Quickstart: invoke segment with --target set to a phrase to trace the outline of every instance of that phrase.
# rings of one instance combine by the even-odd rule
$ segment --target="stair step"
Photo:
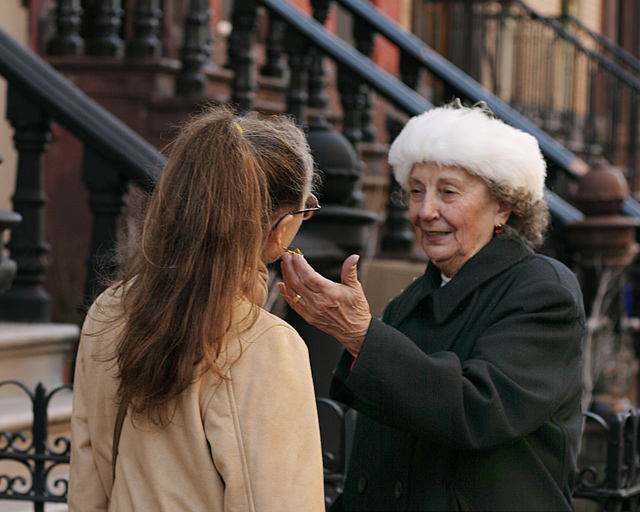
[[[63,383],[68,381],[68,362],[79,337],[80,329],[77,325],[48,323],[40,324],[0,322],[0,381],[13,380],[18,381],[33,390],[40,381],[49,390]],[[6,396],[6,392],[0,390],[0,397]],[[14,385],[9,387],[19,391]]]
[[[34,508],[34,504],[30,502],[20,501],[0,500],[0,510],[3,512],[33,512]],[[68,512],[68,506],[63,503],[47,503],[44,508],[45,512]]]

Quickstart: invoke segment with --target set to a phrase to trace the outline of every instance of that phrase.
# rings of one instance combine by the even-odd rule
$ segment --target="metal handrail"
[[[570,15],[564,15],[558,19],[559,23],[566,19],[568,21],[583,31],[609,51],[616,57],[632,68],[635,72],[640,74],[640,60],[625,49],[612,41],[607,37],[590,29],[578,19]]]
[[[341,5],[355,16],[363,18],[377,31],[404,52],[408,54],[436,76],[453,88],[462,96],[475,102],[483,101],[499,117],[509,124],[531,134],[536,138],[545,157],[557,165],[575,178],[579,178],[587,172],[588,164],[499,98],[432,49],[416,36],[406,30],[370,4],[361,0],[336,0]],[[640,87],[640,81],[608,58],[598,55],[596,60],[608,69],[619,73],[620,79],[635,89]],[[640,203],[630,196],[623,204],[623,212],[631,217],[640,218]],[[543,21],[557,27],[557,22],[535,15]],[[562,36],[580,43],[564,29]],[[593,53],[582,45],[581,46],[586,52]],[[519,4],[524,5],[520,0],[514,0]],[[551,192],[547,197],[553,197]]]
[[[438,76],[447,78],[447,82],[453,86],[459,85],[459,91],[462,96],[477,101],[483,101],[504,121],[533,135],[538,139],[543,154],[577,178],[587,172],[588,165],[523,116],[443,58],[412,34],[405,31],[370,5],[358,0],[338,0],[355,15],[362,16],[378,31],[431,70],[439,70]],[[311,41],[324,53],[337,62],[348,67],[367,84],[387,100],[412,116],[433,108],[432,104],[416,92],[336,36],[327,32],[322,24],[304,14],[286,2],[275,0],[260,0],[260,2]],[[545,195],[553,212],[564,222],[583,220],[585,215],[549,189],[545,189]]]
[[[433,74],[455,89],[461,96],[475,102],[483,101],[499,117],[510,125],[532,134],[537,139],[543,154],[551,161],[558,165],[576,178],[585,174],[588,169],[587,163],[567,149],[525,117],[432,49],[415,35],[402,29],[399,25],[374,7],[361,0],[337,0],[340,4],[354,15],[365,19],[373,28],[403,51],[407,53]]]
[[[389,73],[383,70],[371,60],[333,34],[328,33],[323,25],[312,18],[305,15],[289,3],[278,0],[258,0],[265,6],[293,27],[333,60],[349,68],[355,73],[366,83],[389,101],[410,115],[416,115],[433,108],[432,104],[419,94]]]
[[[520,6],[534,19],[536,19],[553,29],[556,34],[572,44],[577,49],[599,64],[605,69],[613,74],[634,90],[640,91],[640,80],[620,66],[616,62],[602,54],[593,51],[586,47],[556,19],[551,17],[543,16],[532,10],[520,0],[510,0]]]
[[[114,164],[124,176],[138,183],[147,190],[152,189],[165,162],[165,157],[152,145],[108,111],[89,98],[85,94],[51,66],[0,28],[0,75],[6,78],[10,85],[15,87],[29,100],[67,130],[81,140],[87,146],[106,161]]]

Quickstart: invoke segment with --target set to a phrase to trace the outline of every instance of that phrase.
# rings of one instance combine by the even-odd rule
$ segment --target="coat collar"
[[[400,317],[395,321],[400,322],[427,296],[432,295],[433,311],[436,323],[441,323],[455,310],[462,301],[484,283],[534,252],[524,242],[510,238],[503,234],[494,236],[491,241],[467,262],[463,266],[444,287],[440,287],[441,279],[440,270],[430,261],[423,277],[415,281],[407,290],[398,306]]]

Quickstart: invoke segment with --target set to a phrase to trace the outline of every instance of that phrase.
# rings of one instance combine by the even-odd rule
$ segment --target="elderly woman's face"
[[[409,216],[427,256],[441,271],[445,276],[451,277],[474,255],[491,240],[496,225],[506,223],[510,213],[490,193],[486,185],[480,178],[470,175],[464,168],[456,166],[441,166],[432,162],[414,164],[409,180],[410,199],[409,206]]]

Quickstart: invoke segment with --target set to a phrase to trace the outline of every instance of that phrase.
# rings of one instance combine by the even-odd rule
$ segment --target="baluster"
[[[637,181],[638,175],[637,171],[638,167],[638,138],[639,134],[638,119],[639,121],[638,111],[640,107],[639,102],[639,92],[630,88],[629,89],[630,100],[628,127],[627,162],[627,167],[630,172],[628,179],[633,191],[639,190]]]
[[[16,262],[5,256],[5,230],[11,231],[21,222],[22,218],[18,213],[12,211],[0,210],[0,295],[10,288],[12,282],[16,272],[17,268]],[[4,161],[0,155],[0,164]]]
[[[87,263],[87,276],[85,286],[84,306],[87,307],[104,288],[102,278],[106,276],[111,278],[115,275],[117,268],[116,250],[119,227],[119,217],[125,204],[124,195],[126,185],[116,169],[93,151],[85,146],[83,157],[83,180],[90,193],[89,203],[93,218],[90,254]]]
[[[311,63],[308,44],[307,40],[303,36],[296,31],[288,35],[285,45],[285,49],[288,55],[288,63],[291,75],[287,95],[287,112],[294,116],[300,125],[306,124],[306,108],[308,104],[308,74]]]
[[[311,47],[309,50],[310,65],[308,83],[308,103],[311,108],[324,109],[328,106],[328,96],[326,92],[327,82],[323,54],[315,47]],[[330,0],[311,0],[311,4],[313,11],[313,18],[324,26],[328,16],[330,5]]]
[[[4,256],[4,243],[5,229],[10,231],[13,229],[21,222],[21,217],[18,213],[10,211],[0,210],[0,295],[10,288],[17,269],[17,264],[11,259]]]
[[[94,30],[95,36],[88,39],[88,55],[96,57],[105,57],[122,58],[124,51],[124,42],[120,36],[120,32],[122,24],[123,11],[121,8],[121,0],[100,0],[97,6],[96,14],[94,22]]]
[[[284,76],[286,69],[286,65],[283,60],[284,47],[283,42],[284,33],[287,25],[283,20],[273,13],[269,13],[269,23],[266,41],[266,62],[260,71],[262,75],[271,77],[280,78]]]
[[[622,469],[624,458],[624,414],[617,414],[612,416],[609,425],[609,431],[607,451],[606,470],[607,480],[606,478],[607,488],[616,490],[622,488]]]
[[[624,433],[625,446],[624,455],[624,464],[625,482],[624,489],[631,490],[638,482],[638,441],[637,437],[639,432],[638,427],[639,425],[638,410],[633,408],[628,411],[629,416],[626,422]],[[638,502],[634,500],[636,506]]]
[[[500,98],[506,98],[510,97],[503,91],[502,73],[501,72],[503,65],[503,47],[507,46],[505,21],[506,17],[506,9],[499,4],[495,6],[498,10],[494,15],[495,28],[493,56],[494,58],[492,69],[492,82],[493,86],[491,91]]]
[[[182,70],[176,81],[176,91],[178,95],[185,97],[205,94],[207,78],[203,71],[204,64],[209,58],[212,40],[209,23],[211,17],[208,0],[190,0],[188,13],[185,22],[185,32],[183,46],[181,52]]]
[[[620,117],[620,99],[619,95],[621,89],[619,81],[615,76],[611,75],[607,81],[607,89],[606,94],[608,98],[607,101],[609,113],[609,132],[606,136],[605,143],[605,157],[615,165],[617,161],[617,144],[616,146],[618,125]]]
[[[400,66],[399,64],[401,80],[409,87],[415,90],[417,88],[419,81],[421,69],[420,64],[414,57],[405,52],[401,52],[400,59]]]
[[[401,204],[400,196],[401,198],[402,189],[395,179],[392,173],[389,180],[389,195],[387,203],[386,232],[381,240],[381,249],[382,253],[409,255],[412,250],[414,239],[407,213],[407,208]]]
[[[588,92],[588,110],[583,137],[585,141],[584,151],[588,164],[592,166],[594,159],[594,148],[598,138],[596,133],[595,120],[597,93],[599,89],[597,86],[598,66],[591,58],[588,63],[588,75],[589,79]]]
[[[56,35],[49,43],[47,49],[49,55],[79,56],[84,54],[84,41],[79,33],[83,10],[80,5],[80,0],[60,0],[56,12]]]
[[[403,255],[408,256],[412,251],[414,238],[407,212],[407,207],[401,203],[399,199],[402,189],[395,179],[392,172],[390,173],[389,182],[389,196],[387,204],[386,231],[381,240],[381,252],[390,254]],[[386,122],[390,140],[394,140],[399,134],[403,126],[401,122],[393,118],[389,117]]]
[[[46,200],[44,188],[43,154],[49,143],[52,124],[49,118],[13,87],[9,86],[7,98],[7,118],[15,130],[14,137],[15,147],[19,154],[17,168],[17,180],[14,194],[12,198],[14,211],[22,216],[23,222],[14,229],[8,247],[18,269],[11,288],[0,299],[0,319],[21,322],[49,322],[51,314],[51,297],[42,286],[47,266],[46,255],[49,251],[49,246],[44,239],[44,207]]]
[[[237,53],[237,49],[239,45],[240,38],[240,34],[238,29],[239,25],[239,19],[240,15],[239,8],[236,8],[239,2],[235,2],[231,17],[232,30],[227,39],[227,60],[223,67],[226,69],[234,70],[236,66]]]
[[[161,56],[162,52],[162,43],[158,37],[161,20],[163,13],[160,7],[160,0],[138,0],[134,14],[134,32],[133,37],[127,49],[127,55],[136,58],[156,58]]]
[[[34,512],[44,512],[44,502],[46,501],[47,481],[47,474],[44,457],[46,454],[46,445],[48,433],[48,415],[46,390],[40,381],[36,387],[33,397],[33,419],[32,430],[34,455],[33,470],[33,479],[32,488],[34,495]]]
[[[345,66],[338,64],[337,85],[343,112],[342,132],[354,146],[362,140],[362,113],[365,102],[361,89],[362,85],[362,81]]]
[[[233,31],[230,44],[235,45],[235,49],[229,53],[229,59],[230,67],[235,71],[232,83],[232,101],[240,111],[247,111],[251,109],[254,102],[256,85],[253,75],[254,56],[252,51],[259,20],[256,1],[252,0],[235,1],[232,17],[233,23]]]
[[[362,140],[366,142],[372,142],[376,140],[376,130],[372,123],[372,112],[375,105],[370,87],[366,84],[361,85],[362,103],[361,120]],[[364,55],[369,58],[372,56],[374,47],[374,32],[369,23],[358,17],[354,17],[353,22],[353,34],[356,44],[356,48]]]

